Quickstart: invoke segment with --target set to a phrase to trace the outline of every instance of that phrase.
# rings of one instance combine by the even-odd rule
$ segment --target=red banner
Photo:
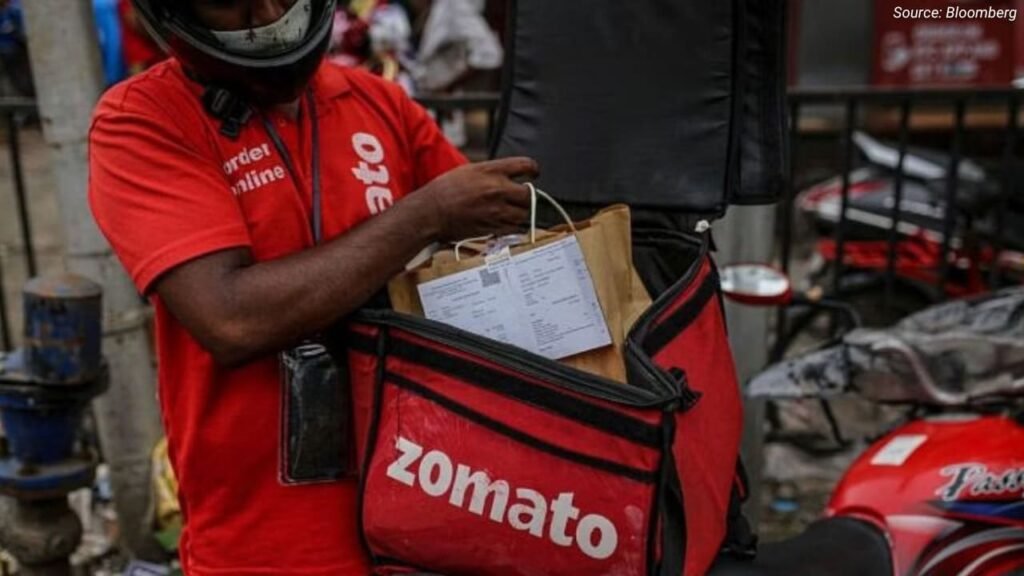
[[[1024,62],[1017,62],[1018,58],[1024,58],[1024,49],[1014,45],[1024,41],[1024,30],[1021,26],[1021,0],[875,0],[875,10],[873,83],[877,85],[904,86],[965,85],[1007,86],[1014,77],[1015,67],[1024,68]]]

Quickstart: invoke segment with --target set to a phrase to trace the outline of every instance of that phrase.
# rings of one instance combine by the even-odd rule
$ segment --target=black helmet
[[[245,54],[229,50],[206,28],[197,23],[190,15],[186,0],[132,0],[138,14],[153,37],[166,51],[181,61],[186,68],[202,82],[224,89],[253,103],[263,104],[287,102],[298,97],[317,69],[329,44],[337,0],[311,0],[312,11],[309,28],[301,42],[270,53],[258,55]]]

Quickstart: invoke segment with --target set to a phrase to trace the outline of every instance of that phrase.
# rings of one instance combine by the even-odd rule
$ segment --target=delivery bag
[[[349,363],[356,406],[357,422],[361,467],[361,529],[377,574],[428,572],[447,576],[594,575],[697,575],[706,572],[723,543],[738,451],[741,422],[741,405],[720,302],[718,278],[708,251],[709,238],[664,231],[648,236],[636,234],[634,249],[646,285],[656,299],[629,332],[624,346],[627,386],[444,324],[388,310],[366,310],[352,320],[349,336]]]

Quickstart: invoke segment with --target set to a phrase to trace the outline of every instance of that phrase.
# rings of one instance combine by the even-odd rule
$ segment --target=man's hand
[[[512,232],[527,219],[530,205],[530,195],[527,187],[517,182],[516,178],[534,179],[540,174],[535,160],[523,157],[514,157],[466,165],[455,169],[437,178],[413,194],[408,198],[422,203],[423,209],[428,210],[438,241],[449,241],[490,234],[500,234]]]

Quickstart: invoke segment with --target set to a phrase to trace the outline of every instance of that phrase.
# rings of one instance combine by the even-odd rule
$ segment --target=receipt
[[[559,359],[611,344],[611,337],[580,247],[574,235],[526,252],[508,257],[491,259],[484,265],[420,284],[418,290],[426,317],[480,335],[520,347],[551,359]]]

